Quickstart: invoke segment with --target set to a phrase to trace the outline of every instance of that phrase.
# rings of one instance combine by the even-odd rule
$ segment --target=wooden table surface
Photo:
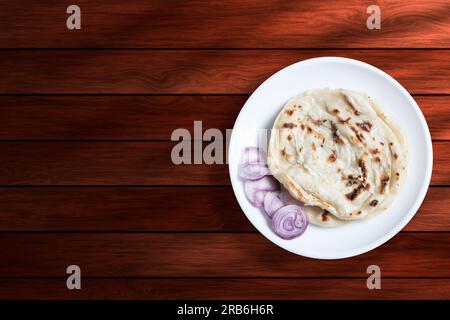
[[[66,27],[66,3],[60,1],[2,0],[0,11],[0,298],[35,299],[342,299],[450,299],[450,54],[450,4],[449,0],[372,1],[381,7],[382,21],[381,30],[368,30],[366,25],[368,1],[262,1],[256,0],[214,1],[76,0],[82,11],[82,30],[69,31]],[[341,56],[362,60],[382,69],[402,83],[418,102],[428,122],[433,140],[434,164],[431,186],[422,207],[406,228],[387,243],[368,253],[344,260],[322,261],[296,256],[277,247],[256,231],[246,219],[233,195],[226,165],[173,165],[170,159],[171,132],[178,127],[193,130],[193,120],[203,120],[203,128],[231,128],[240,109],[253,90],[266,78],[281,68],[300,60],[320,56]],[[82,272],[82,290],[67,290],[66,285],[66,267],[72,264],[80,265]],[[365,269],[372,264],[380,265],[382,272],[382,290],[367,290]]]

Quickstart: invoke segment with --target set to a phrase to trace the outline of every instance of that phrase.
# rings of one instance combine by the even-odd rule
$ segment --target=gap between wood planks
[[[278,47],[256,48],[249,47],[235,48],[228,48],[226,47],[222,48],[218,47],[204,48],[193,47],[181,48],[156,48],[148,47],[144,48],[134,47],[125,48],[103,47],[90,47],[56,48],[49,48],[15,47],[1,48],[0,46],[0,51],[246,51],[250,50],[255,51],[269,51],[273,50],[280,51],[291,51],[314,50],[321,51],[338,50],[359,51],[357,50],[377,51],[381,50],[390,51],[406,51],[411,50],[426,51],[430,50],[437,51],[450,51],[450,48],[442,48],[438,47],[432,48],[413,48],[415,47],[395,48],[390,47],[388,48],[379,47],[365,48],[359,48],[355,47],[349,48],[341,48],[337,47],[331,48],[322,47],[312,48],[305,47],[305,48],[296,47],[288,48]]]

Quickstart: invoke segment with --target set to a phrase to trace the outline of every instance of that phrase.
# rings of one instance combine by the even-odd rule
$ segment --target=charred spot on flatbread
[[[349,126],[350,128],[354,133],[359,142],[363,142],[364,140],[364,136],[353,126]]]
[[[343,144],[343,140],[339,136],[337,127],[335,123],[330,121],[331,131],[332,138],[335,143],[339,144]]]
[[[289,115],[289,116],[293,116],[292,115],[294,112],[295,111],[291,109],[287,109],[286,111],[285,109],[285,113]]]
[[[358,165],[361,170],[363,178],[364,179],[366,179],[367,175],[367,171],[365,163],[363,159],[361,157],[358,161]]]
[[[332,153],[328,156],[327,160],[329,161],[327,162],[332,162],[332,163],[336,161],[337,159],[337,157],[336,150],[332,150]]]
[[[331,214],[326,210],[324,210],[321,215],[321,219],[324,223],[325,222],[330,220],[329,214]]]
[[[297,125],[293,123],[284,123],[283,126],[283,128],[287,128],[292,129],[296,127],[297,127]]]
[[[346,102],[350,108],[354,115],[359,116],[361,113],[360,112],[353,103],[351,100],[350,102],[350,100],[346,94],[343,95]]]
[[[386,190],[386,188],[390,179],[388,176],[385,176],[381,178],[380,190],[380,194],[384,194]]]
[[[364,131],[368,132],[372,129],[372,125],[369,121],[365,121],[363,122],[355,124]]]

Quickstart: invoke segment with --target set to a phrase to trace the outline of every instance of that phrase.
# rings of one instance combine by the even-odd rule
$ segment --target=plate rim
[[[252,220],[249,214],[245,212],[242,201],[238,195],[234,184],[239,182],[232,175],[230,162],[228,160],[228,170],[234,195],[239,204],[241,210],[256,230],[275,245],[294,254],[310,258],[327,260],[338,259],[343,259],[359,255],[370,251],[380,246],[390,240],[402,230],[410,221],[414,217],[424,200],[429,188],[431,180],[433,165],[433,149],[431,136],[427,122],[420,108],[417,103],[408,91],[395,79],[387,73],[378,68],[360,60],[342,57],[328,56],[306,59],[286,66],[272,74],[259,85],[245,102],[234,122],[228,150],[234,150],[233,146],[236,139],[236,134],[234,130],[239,123],[245,109],[251,104],[256,92],[262,89],[272,79],[281,73],[289,69],[304,65],[321,63],[326,62],[334,62],[351,64],[366,68],[378,74],[397,88],[406,98],[413,107],[424,130],[426,149],[426,161],[428,165],[425,169],[425,178],[412,206],[409,212],[390,230],[381,237],[361,247],[344,251],[338,254],[330,253],[326,254],[302,253],[297,252],[288,247],[281,242],[277,243],[258,228]]]

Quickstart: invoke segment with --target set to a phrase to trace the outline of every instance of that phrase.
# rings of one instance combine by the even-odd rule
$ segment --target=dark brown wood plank
[[[248,232],[256,230],[246,218],[239,206],[230,187],[219,187],[215,188],[203,187],[192,188],[188,187],[128,188],[40,188],[0,188],[1,213],[0,218],[0,231],[146,231],[189,231]],[[440,188],[432,187],[429,191],[423,204],[411,222],[405,227],[405,231],[450,231],[450,216],[448,212],[450,205],[450,188]]]
[[[367,265],[377,264],[381,267],[382,275],[388,277],[450,277],[450,238],[447,233],[402,233],[377,249],[356,257],[343,260],[319,260],[301,257],[279,248],[259,234],[200,234],[196,233],[118,234],[54,234],[0,233],[0,251],[2,255],[0,262],[0,277],[64,277],[67,266],[73,264],[79,265],[85,277],[203,277],[211,276],[226,277],[341,277],[353,276],[365,278]]]
[[[305,59],[322,56],[343,56],[364,61],[380,68],[390,74],[405,86],[410,93],[443,94],[450,94],[448,83],[450,76],[450,50],[403,50],[399,51],[381,50],[266,50],[262,51],[252,50],[204,50],[172,51],[162,50],[154,51],[140,50],[113,51],[95,50],[82,51],[76,50],[58,50],[26,51],[7,50],[0,52],[0,93],[115,93],[119,94],[146,93],[154,94],[175,93],[250,93],[271,74],[288,65]]]
[[[164,142],[4,142],[0,143],[0,185],[7,185],[218,185],[229,184],[228,166],[224,164],[203,165],[174,165],[171,160],[171,151],[176,142]],[[433,143],[434,153],[434,163],[432,184],[441,185],[450,185],[450,174],[447,169],[450,164],[450,141],[438,141]]]
[[[214,185],[229,184],[228,165],[174,165],[171,160],[171,150],[176,143],[166,142],[22,142],[2,142],[0,146],[0,184],[7,185],[130,185]]]
[[[0,140],[9,140],[20,139],[29,140],[52,139],[65,140],[76,139],[83,140],[96,139],[103,140],[152,139],[169,140],[174,129],[179,128],[186,128],[193,132],[193,124],[195,120],[201,120],[204,130],[211,128],[217,128],[223,132],[227,129],[231,129],[240,110],[247,99],[249,95],[235,96],[170,96],[0,96]]]
[[[297,300],[304,299],[308,300],[325,299],[350,300],[371,299],[450,299],[450,279],[381,279],[382,290],[368,290],[366,286],[366,278],[361,279],[82,279],[82,290],[67,290],[65,286],[66,279],[16,279],[12,280],[4,279],[0,280],[0,299],[33,299],[41,300],[60,299],[69,300],[86,299],[90,300],[103,299],[199,299],[203,300],[224,299],[270,299]]]
[[[169,187],[147,188],[78,188],[0,188],[0,195],[1,211],[0,218],[0,231],[24,230],[106,231],[112,230],[121,231],[247,231],[254,230],[240,209],[232,191],[231,187],[220,187],[216,188],[202,187],[187,187],[179,188]]]
[[[418,104],[426,119],[431,135],[432,139],[450,140],[450,126],[448,125],[450,122],[450,105],[448,96],[415,96],[414,98]]]
[[[430,187],[424,201],[419,210],[411,221],[404,229],[408,231],[450,231],[450,219],[449,215],[450,201],[450,188],[442,188]]]
[[[447,185],[450,181],[450,172],[448,169],[450,166],[450,142],[444,141],[438,142],[433,142],[433,171],[431,184],[443,185]]]
[[[69,32],[66,28],[66,3],[58,1],[45,2],[4,0],[0,16],[2,27],[0,34],[1,47],[156,47],[160,48],[175,47],[223,47],[294,47],[298,48],[331,47],[383,47],[387,48],[420,47],[450,47],[450,28],[447,14],[450,8],[446,0],[413,0],[406,2],[387,0],[376,0],[382,11],[382,29],[369,31],[366,26],[366,8],[370,3],[358,0],[325,2],[309,0],[303,1],[280,1],[234,0],[217,2],[201,1],[160,1],[130,0],[126,2],[115,0],[105,3],[101,1],[85,0],[76,1],[82,12],[82,30]]]
[[[235,96],[222,95],[224,96],[0,96],[0,140],[41,140],[45,139],[68,140],[87,140],[92,139],[105,140],[150,139],[169,140],[174,128],[186,128],[192,131],[194,120],[202,120],[204,130],[211,128],[219,128],[222,132],[233,127],[234,121],[249,95]],[[426,117],[433,139],[450,139],[450,106],[448,96],[414,96]]]

